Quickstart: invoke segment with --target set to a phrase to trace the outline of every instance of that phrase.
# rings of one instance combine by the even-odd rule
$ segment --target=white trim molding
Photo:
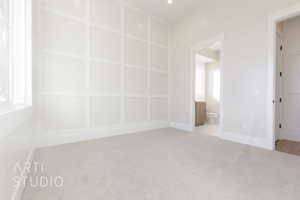
[[[166,66],[162,69],[152,64],[151,49],[155,47],[163,48],[164,50],[169,52],[169,44],[165,41],[151,37],[152,29],[157,28],[150,25],[155,22],[152,16],[147,15],[142,11],[130,7],[125,3],[117,1],[115,5],[120,14],[119,19],[120,24],[116,27],[89,19],[92,11],[88,8],[92,6],[91,2],[87,2],[87,11],[85,16],[75,16],[59,8],[55,8],[50,5],[41,4],[38,2],[36,15],[41,19],[39,26],[39,32],[38,36],[42,35],[43,14],[46,13],[73,21],[80,22],[81,26],[87,27],[86,34],[86,48],[83,55],[79,52],[75,53],[66,49],[59,50],[54,48],[40,45],[37,49],[39,55],[36,59],[40,60],[38,87],[37,96],[37,104],[39,104],[37,113],[41,130],[38,138],[40,146],[68,143],[122,134],[126,132],[142,131],[156,128],[167,127],[169,122],[153,122],[153,120],[162,120],[160,116],[157,116],[152,113],[152,103],[157,99],[165,98],[163,103],[169,100],[169,91],[158,92],[152,91],[152,77],[156,77],[161,75],[165,78],[163,84],[167,87],[169,68],[165,69]],[[52,128],[45,130],[47,122],[42,116],[43,112],[42,107],[43,101],[50,96],[79,97],[85,97],[86,101],[85,108],[85,126],[80,129],[70,130],[64,130]],[[85,79],[86,89],[84,91],[79,88],[61,90],[57,87],[50,89],[44,86],[44,78],[43,56],[48,54],[62,57],[75,59],[86,63]],[[100,127],[91,123],[91,108],[92,110],[91,99],[95,97],[117,97],[121,100],[118,101],[119,107],[118,122],[110,126]],[[91,61],[116,65],[114,71],[120,78],[120,84],[114,87],[117,92],[113,93],[100,92],[92,86],[91,74]],[[120,41],[117,48],[118,54],[115,58],[110,56],[106,57],[102,54],[98,55],[90,55],[90,45],[92,37],[90,36],[91,28],[101,29],[105,34],[114,34]],[[146,113],[142,113],[147,117],[147,121],[141,121],[138,119],[131,123],[126,120],[127,106],[126,102],[130,98],[137,98],[146,103],[147,108]],[[147,59],[145,62],[137,63],[125,59],[127,50],[125,47],[128,39],[141,42],[147,50]],[[129,69],[135,68],[137,72],[147,75],[146,88],[136,94],[128,92],[125,83]],[[145,21],[144,25],[147,26],[147,35],[139,35],[132,31],[126,29],[126,25],[127,13],[137,11]],[[159,104],[157,109],[165,105]],[[43,43],[41,36],[39,44]],[[169,27],[166,23],[165,30]],[[164,121],[169,121],[166,116]]]
[[[273,148],[273,144],[271,139],[269,138],[257,138],[255,137],[242,135],[237,133],[233,133],[223,132],[221,131],[219,135],[219,138],[230,141],[238,143],[252,146],[262,148],[269,150],[272,150]]]
[[[193,132],[195,128],[193,125],[189,124],[182,123],[170,122],[169,125],[172,129],[173,128],[189,132]]]
[[[147,122],[133,123],[129,123],[112,126],[95,128],[84,129],[78,130],[70,130],[54,131],[48,132],[41,134],[37,137],[37,142],[36,146],[39,148],[49,146],[55,146],[57,145],[73,143],[109,137],[121,135],[152,130],[164,128],[168,128],[168,122],[160,121],[145,121]]]

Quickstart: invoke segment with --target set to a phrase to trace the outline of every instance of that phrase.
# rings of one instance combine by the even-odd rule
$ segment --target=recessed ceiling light
[[[168,0],[168,4],[173,4],[173,0]]]

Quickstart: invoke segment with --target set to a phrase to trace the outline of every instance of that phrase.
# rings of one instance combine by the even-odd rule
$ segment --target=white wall
[[[0,167],[0,199],[5,199],[10,200],[17,191],[14,187],[15,183],[13,180],[13,176],[18,176],[22,175],[17,171],[14,171],[14,166],[18,163],[23,167],[25,163],[29,157],[33,148],[34,143],[33,139],[34,129],[33,116],[32,109],[28,108],[0,116]]]
[[[216,36],[222,33],[224,34],[223,83],[223,116],[224,114],[223,134],[230,135],[230,138],[239,138],[237,140],[265,147],[271,148],[271,135],[267,135],[267,113],[268,55],[268,16],[274,12],[292,5],[299,1],[295,0],[269,0],[261,1],[257,0],[249,1],[227,0],[229,1],[210,1],[204,5],[193,15],[181,21],[170,30],[170,52],[171,56],[170,71],[170,99],[171,121],[192,126],[191,117],[191,94],[192,90],[191,77],[191,46]]]
[[[106,135],[111,131],[116,133],[123,129],[127,129],[132,124],[149,126],[153,127],[161,127],[161,122],[168,122],[168,26],[158,20],[146,15],[142,12],[111,0],[87,0],[83,1],[71,0],[37,0],[35,3],[40,21],[36,24],[38,28],[39,45],[38,57],[38,90],[39,118],[45,137],[52,135],[62,136],[64,133],[81,135],[93,132],[97,138]]]

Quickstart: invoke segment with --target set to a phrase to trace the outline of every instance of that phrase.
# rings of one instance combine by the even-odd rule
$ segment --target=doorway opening
[[[275,150],[283,152],[298,155],[300,156],[300,78],[299,80],[300,74],[300,15],[283,20],[276,23],[276,71],[275,82],[276,86],[275,117],[275,142],[276,140]]]
[[[218,38],[197,46],[193,48],[192,58],[193,60],[194,80],[193,84],[194,88],[193,103],[193,119],[195,130],[195,132],[207,134],[217,136],[221,129],[222,117],[222,100],[222,94],[221,90],[222,86],[221,81],[222,83],[222,40]]]

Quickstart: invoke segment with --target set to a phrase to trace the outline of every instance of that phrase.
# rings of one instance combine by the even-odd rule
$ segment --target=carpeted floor
[[[264,150],[219,139],[215,137],[197,133],[189,133],[173,129],[162,129],[159,130],[102,139],[41,149],[36,152],[35,161],[44,164],[44,171],[37,174],[50,177],[62,176],[65,180],[62,188],[49,187],[44,188],[27,186],[23,196],[23,200],[284,200],[300,200],[300,157],[278,152]],[[38,175],[33,173],[32,177]]]
[[[296,155],[300,156],[300,142],[291,141],[287,140],[278,140],[276,144],[276,150],[282,152]]]

